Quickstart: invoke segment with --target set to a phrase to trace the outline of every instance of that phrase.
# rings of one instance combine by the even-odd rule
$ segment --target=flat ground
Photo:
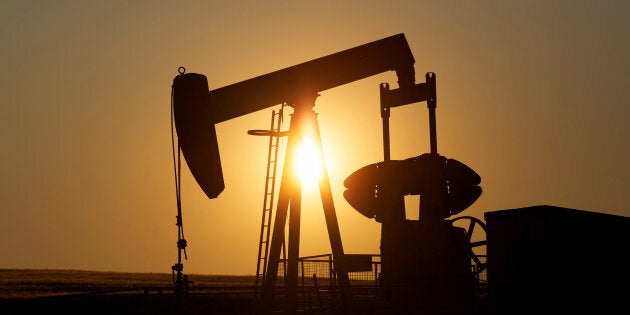
[[[161,314],[184,313],[190,314],[207,313],[237,314],[251,312],[255,300],[251,290],[254,284],[254,276],[189,275],[195,293],[177,299],[173,293],[172,274],[103,272],[63,270],[0,269],[0,314]]]
[[[17,314],[221,314],[263,314],[261,300],[254,290],[254,276],[196,275],[189,275],[192,285],[187,295],[174,295],[171,274],[126,273],[65,270],[14,270],[0,269],[0,314],[6,315]],[[345,314],[340,303],[338,291],[323,287],[305,286],[299,290],[297,313],[318,314]],[[353,285],[352,300],[354,314],[391,314],[380,290],[375,287],[362,287]],[[279,292],[273,301],[274,307],[282,309],[283,302],[283,293]],[[485,314],[476,310],[475,314]],[[273,314],[281,314],[284,312],[273,312]]]
[[[6,269],[0,269],[0,301],[31,299],[46,297],[53,297],[84,294],[95,294],[115,291],[142,292],[147,288],[157,292],[162,287],[166,291],[172,289],[173,280],[171,274],[163,273],[135,273],[59,270]],[[255,276],[206,275],[188,275],[194,287],[243,287],[254,286]]]

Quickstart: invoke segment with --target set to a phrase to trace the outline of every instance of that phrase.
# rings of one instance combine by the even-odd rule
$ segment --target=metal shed
[[[530,207],[486,212],[484,215],[487,227],[487,270],[489,305],[488,314],[530,314],[551,312],[564,314],[583,313],[607,314],[620,312],[627,313],[630,308],[630,303],[626,301],[630,293],[630,218],[608,214],[544,205]]]

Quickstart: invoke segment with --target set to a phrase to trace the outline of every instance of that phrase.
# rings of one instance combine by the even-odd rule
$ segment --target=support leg
[[[294,192],[290,201],[290,210],[288,250],[287,280],[286,284],[287,306],[289,310],[295,310],[297,306],[298,271],[299,250],[300,236],[301,204],[301,186],[298,180]]]
[[[287,215],[290,205],[290,210],[288,243],[289,247],[286,286],[285,285],[288,311],[295,311],[297,304],[298,270],[301,210],[301,182],[297,177],[292,166],[295,161],[295,151],[302,136],[302,132],[297,132],[289,136],[286,156],[275,219],[267,269],[263,289],[263,303],[268,310],[273,306],[273,302],[281,251],[285,236],[284,230],[286,225]],[[301,122],[310,124],[313,128],[313,134],[319,151],[322,168],[322,176],[319,182],[320,193],[336,271],[340,286],[342,302],[346,311],[350,309],[349,279],[344,263],[344,253],[329,180],[327,171],[324,161],[319,130],[316,119],[313,112],[313,117]],[[295,126],[292,120],[291,131],[302,131],[301,126]]]
[[[285,241],[285,230],[289,203],[292,207],[291,213],[299,211],[301,187],[296,185],[296,180],[291,167],[289,167],[294,155],[294,148],[297,140],[290,136],[287,143],[285,168],[283,170],[282,178],[273,230],[272,238],[270,246],[269,261],[266,272],[262,295],[264,306],[268,308],[272,307],[282,247]],[[291,247],[293,251],[298,250],[297,256],[299,253],[299,233],[298,236],[297,248],[294,241],[290,242],[289,255],[288,259],[290,264],[293,257],[291,257]],[[292,269],[288,267],[287,274],[287,280],[291,278]],[[293,223],[294,228],[289,230],[289,237],[291,237],[291,231],[296,229]],[[295,278],[297,280],[297,268],[295,268]],[[298,205],[297,210],[293,210],[296,204]],[[297,258],[295,258],[295,265],[297,265]],[[298,195],[298,199],[294,200],[296,195]],[[291,214],[293,222],[294,214]],[[290,127],[293,128],[293,121]]]
[[[320,156],[320,164],[322,169],[322,173],[319,182],[319,186],[328,233],[336,271],[338,276],[343,307],[350,308],[349,279],[345,266],[345,257],[337,218],[333,200],[331,188],[324,157],[318,124],[315,116],[313,120],[315,143],[318,147]]]

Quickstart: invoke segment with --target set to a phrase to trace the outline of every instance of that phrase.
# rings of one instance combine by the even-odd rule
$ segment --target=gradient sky
[[[4,1],[0,1],[0,73],[1,119],[0,268],[50,268],[169,273],[176,260],[176,209],[170,129],[170,88],[179,66],[207,76],[211,90],[399,33],[405,34],[416,60],[417,83],[428,71],[437,73],[437,132],[439,153],[469,165],[482,176],[483,195],[463,214],[483,218],[483,212],[544,204],[619,215],[629,216],[630,144],[630,40],[630,1],[79,1]],[[217,199],[207,199],[185,168],[182,196],[189,260],[184,262],[186,273],[221,274],[255,274],[267,148],[267,138],[248,136],[246,130],[267,128],[273,107],[216,125],[227,188]],[[378,84],[385,81],[396,87],[395,74],[386,73],[320,93],[316,105],[345,253],[378,253],[380,225],[354,211],[342,198],[343,180],[359,167],[382,160]],[[401,159],[429,152],[426,103],[421,103],[392,110],[392,159]],[[318,191],[304,192],[301,255],[330,253]]]

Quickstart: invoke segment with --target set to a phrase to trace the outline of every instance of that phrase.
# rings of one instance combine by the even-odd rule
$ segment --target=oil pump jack
[[[273,303],[282,245],[285,241],[285,226],[289,214],[288,250],[286,284],[286,298],[289,310],[295,307],[297,293],[301,189],[300,182],[286,165],[294,162],[293,149],[305,134],[309,133],[321,149],[321,141],[313,107],[319,92],[389,71],[395,71],[398,79],[398,89],[390,89],[388,84],[381,84],[381,114],[383,118],[383,132],[385,161],[362,168],[346,180],[346,200],[361,213],[382,223],[383,284],[395,288],[404,286],[406,277],[411,276],[416,280],[426,280],[422,273],[408,271],[419,269],[412,264],[425,263],[420,268],[430,266],[429,257],[420,262],[418,256],[433,254],[428,251],[408,249],[419,247],[412,243],[419,238],[422,244],[427,244],[424,231],[439,231],[437,241],[445,241],[446,247],[456,243],[457,249],[449,253],[461,253],[461,233],[430,226],[444,226],[444,217],[464,209],[480,195],[480,188],[475,197],[457,198],[457,187],[471,187],[478,184],[478,176],[459,176],[462,185],[451,185],[446,176],[468,168],[464,165],[438,155],[435,139],[435,75],[429,72],[424,83],[415,84],[414,58],[403,33],[386,38],[210,91],[207,79],[203,74],[181,72],[173,80],[173,104],[175,124],[180,147],[189,168],[196,181],[209,198],[217,198],[225,187],[215,128],[216,124],[276,105],[287,104],[293,108],[288,137],[285,160],[275,216],[268,263],[263,284],[262,302]],[[427,100],[429,107],[431,135],[431,153],[403,161],[389,161],[389,112],[390,108]],[[324,163],[319,186],[327,228],[341,295],[346,307],[350,307],[349,278],[329,181]],[[401,226],[409,226],[400,213],[401,199],[408,194],[421,194],[422,228],[418,225],[400,230]],[[396,301],[407,301],[404,291],[392,290]],[[399,178],[405,179],[398,184],[394,176],[410,170],[414,172]],[[441,263],[450,259],[438,255]],[[410,174],[421,176],[411,179]],[[457,257],[467,257],[465,253]],[[405,268],[403,273],[397,268]]]

